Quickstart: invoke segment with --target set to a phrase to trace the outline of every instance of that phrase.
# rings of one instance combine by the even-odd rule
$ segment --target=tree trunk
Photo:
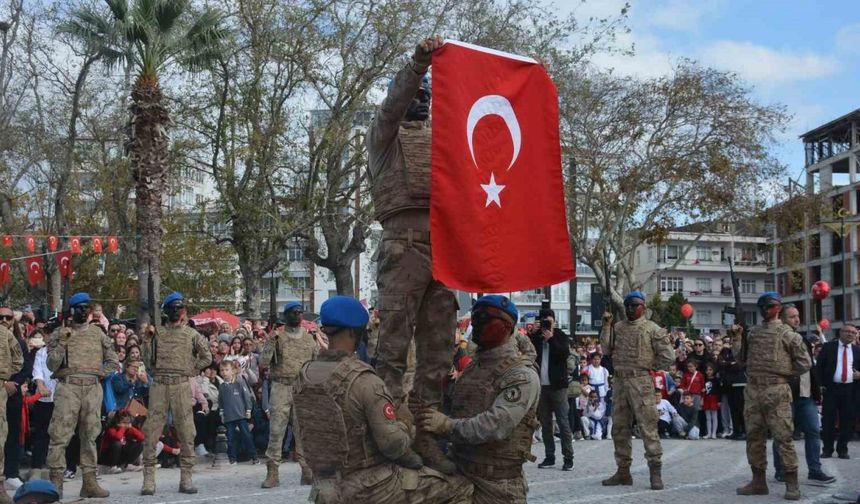
[[[137,256],[139,281],[138,326],[150,320],[149,294],[148,283],[150,274],[156,305],[160,299],[160,263],[162,248],[162,215],[169,140],[167,130],[170,125],[170,119],[156,76],[140,75],[136,81],[132,91],[127,149],[130,154],[132,170],[135,183],[136,199],[135,204],[138,241]]]
[[[335,277],[335,281],[337,293],[340,295],[355,297],[356,295],[351,266],[352,261],[345,265],[338,264],[332,271]]]
[[[243,307],[245,317],[250,319],[257,320],[261,319],[261,306],[262,302],[261,289],[261,275],[258,269],[254,268],[240,268],[243,278],[244,294]]]

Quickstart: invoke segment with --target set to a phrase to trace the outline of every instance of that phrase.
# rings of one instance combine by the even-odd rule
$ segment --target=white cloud
[[[705,1],[683,0],[668,0],[668,1],[652,9],[647,16],[648,25],[671,30],[688,32],[697,30],[703,18],[709,17],[722,10],[725,2],[719,0]]]
[[[634,46],[634,54],[630,56],[617,53],[613,54],[601,53],[595,55],[591,60],[597,67],[605,69],[613,69],[616,74],[646,78],[658,77],[671,73],[674,63],[680,57],[664,49],[663,45],[659,38],[643,32],[635,33],[621,34],[618,37],[619,46],[624,47]]]
[[[839,61],[834,57],[807,51],[799,52],[773,49],[747,42],[729,41],[717,41],[705,47],[702,52],[702,59],[705,64],[737,72],[742,78],[752,83],[764,86],[771,86],[807,80],[813,80],[832,75],[840,71]]]
[[[849,54],[856,54],[860,55],[860,23],[854,23],[856,24],[847,25],[841,28],[836,35],[836,43],[837,47],[841,52]]]

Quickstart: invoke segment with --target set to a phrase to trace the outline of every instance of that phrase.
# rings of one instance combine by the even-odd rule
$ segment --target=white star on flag
[[[494,174],[491,172],[491,177],[488,184],[481,184],[481,186],[486,193],[487,197],[485,205],[485,208],[490,206],[491,203],[495,203],[501,208],[500,194],[502,190],[507,186],[503,185],[497,185],[494,178]]]

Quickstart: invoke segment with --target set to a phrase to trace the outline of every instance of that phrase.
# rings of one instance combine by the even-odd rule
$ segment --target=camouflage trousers
[[[528,490],[528,485],[524,476],[516,478],[500,479],[487,479],[466,473],[466,476],[474,486],[474,491],[472,499],[472,504],[496,504],[500,503],[511,504],[526,504],[526,498]]]
[[[159,377],[153,377],[153,382],[150,388],[148,417],[143,426],[144,434],[144,441],[143,462],[146,467],[154,467],[156,463],[156,457],[157,445],[167,420],[167,410],[172,412],[173,422],[180,444],[180,469],[191,469],[194,465],[196,458],[194,450],[194,440],[196,433],[193,418],[193,402],[189,379],[169,384],[159,382]]]
[[[793,441],[792,400],[789,384],[756,384],[748,383],[745,388],[744,419],[747,437],[746,444],[748,462],[753,469],[767,470],[767,451],[766,447],[768,430],[771,433],[775,447],[779,454],[783,464],[785,472],[789,473],[798,471],[798,460]]]
[[[662,448],[658,433],[657,424],[659,419],[654,400],[654,386],[650,375],[646,373],[642,376],[621,378],[617,377],[613,383],[612,408],[612,434],[614,446],[616,463],[618,467],[630,468],[632,461],[632,424],[635,418],[643,439],[645,450],[645,457],[649,464],[661,462]]]
[[[0,414],[0,491],[2,491],[2,485],[5,480],[5,476],[4,472],[5,456],[4,447],[6,439],[8,435],[8,426],[6,414],[8,396],[5,387],[0,387]]]
[[[378,307],[380,311],[378,373],[395,401],[401,401],[409,390],[404,390],[404,376],[407,370],[410,343],[414,338],[417,361],[414,382],[414,395],[424,404],[441,404],[441,383],[450,369],[456,325],[456,299],[452,291],[432,278],[430,245],[425,243],[386,239],[381,243],[377,280],[379,295]]]
[[[463,475],[449,476],[426,467],[416,470],[404,468],[393,464],[385,464],[354,472],[345,476],[337,487],[338,501],[320,499],[312,492],[312,501],[318,504],[332,504],[336,502],[343,504],[468,504],[472,502],[473,486]]]
[[[270,429],[270,435],[266,455],[269,459],[278,463],[282,462],[283,445],[285,436],[290,420],[293,403],[293,386],[273,381],[271,387],[270,397],[269,401],[270,405],[269,413]]]
[[[89,385],[75,385],[62,380],[57,383],[54,393],[54,402],[55,406],[48,432],[50,440],[47,462],[49,469],[53,471],[62,471],[66,469],[65,452],[77,426],[80,440],[80,465],[83,475],[97,471],[97,455],[96,440],[102,428],[100,416],[103,396],[102,386],[99,382]]]

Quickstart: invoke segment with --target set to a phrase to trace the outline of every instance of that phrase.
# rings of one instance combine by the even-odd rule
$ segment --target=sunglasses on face
[[[0,320],[6,321],[10,321],[14,319],[14,315],[0,315]]]
[[[700,343],[696,343],[695,346],[698,347],[704,347],[704,344]]]

